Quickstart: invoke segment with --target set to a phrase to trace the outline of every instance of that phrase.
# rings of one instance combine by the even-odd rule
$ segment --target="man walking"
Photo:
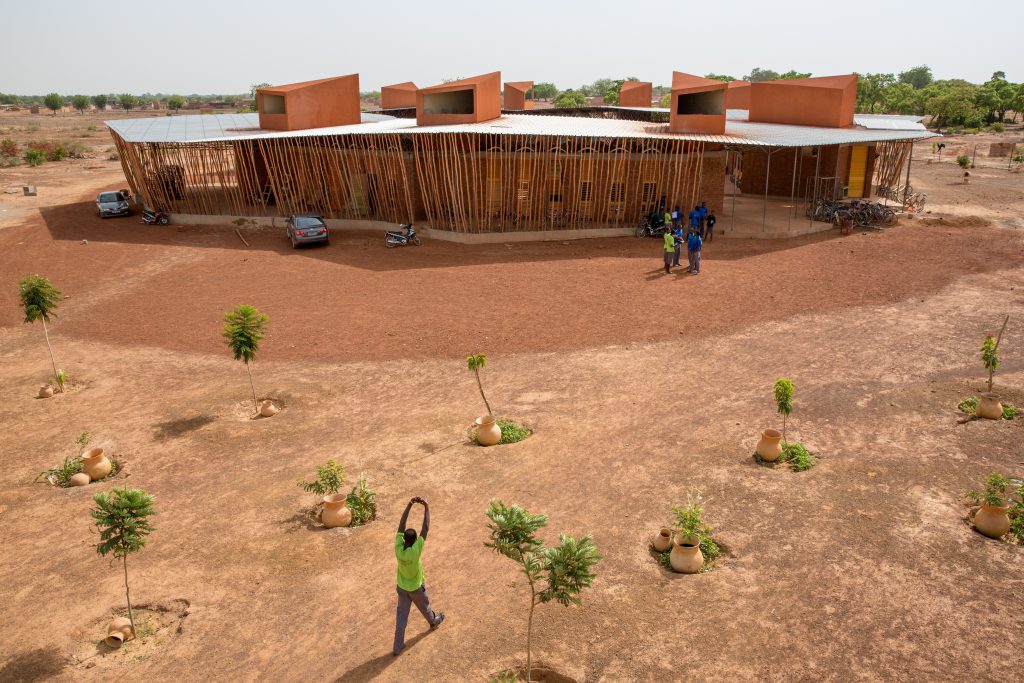
[[[681,227],[677,226],[672,231],[675,248],[674,254],[673,267],[680,267],[681,250],[683,239],[683,232]]]
[[[712,241],[713,237],[713,231],[715,224],[717,220],[714,211],[710,210],[706,220],[706,241]]]
[[[688,241],[688,258],[690,265],[690,271],[696,274],[700,274],[700,260],[702,243],[702,239],[696,231],[691,231]]]
[[[663,246],[664,264],[665,274],[671,274],[671,268],[676,251],[676,247],[674,235],[671,231],[666,230],[663,235]]]
[[[404,647],[404,636],[411,603],[415,604],[433,630],[442,623],[445,617],[444,613],[435,613],[430,605],[425,586],[421,557],[425,540],[429,530],[429,507],[426,501],[419,497],[414,497],[409,501],[401,518],[395,541],[395,552],[397,560],[397,584],[398,602],[396,614],[396,624],[393,648],[393,655],[398,656]],[[418,536],[415,530],[406,526],[411,508],[414,503],[420,503],[424,508],[422,528]]]

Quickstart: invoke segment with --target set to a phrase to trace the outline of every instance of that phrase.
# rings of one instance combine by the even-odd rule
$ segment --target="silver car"
[[[96,200],[97,211],[100,218],[104,218],[122,216],[128,216],[130,212],[129,204],[126,198],[121,192],[113,191],[109,191],[100,193]]]
[[[297,248],[300,244],[307,244],[318,243],[329,244],[329,232],[321,216],[313,214],[305,214],[303,215],[293,215],[288,218],[286,224],[286,236],[292,244],[293,248]]]

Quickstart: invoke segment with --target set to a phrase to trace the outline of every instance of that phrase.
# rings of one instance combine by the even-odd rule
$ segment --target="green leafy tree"
[[[921,65],[899,73],[898,78],[900,83],[906,84],[910,85],[913,89],[918,90],[925,88],[932,82],[933,78],[931,68],[925,65]]]
[[[858,82],[856,106],[858,111],[866,113],[875,113],[878,107],[884,102],[886,90],[896,82],[895,76],[891,74],[876,74],[868,73],[858,75]]]
[[[671,93],[666,93],[662,95],[659,101],[659,107],[664,108],[669,108],[671,105]]]
[[[794,70],[790,70],[786,72],[779,75],[778,80],[786,80],[799,79],[810,78],[812,74],[811,72],[798,72]]]
[[[55,117],[57,111],[63,107],[64,99],[59,93],[49,93],[43,99],[44,105],[53,112]]]
[[[540,100],[552,100],[557,96],[559,92],[556,86],[552,83],[548,82],[538,83],[534,85],[534,98]]]
[[[88,97],[83,95],[74,95],[71,100],[74,109],[78,110],[81,115],[89,107],[90,101]]]
[[[757,82],[773,80],[777,80],[779,77],[779,73],[773,70],[767,69],[753,68],[750,73],[744,76],[742,80],[753,82]]]
[[[126,112],[138,106],[140,102],[139,98],[131,94],[125,93],[118,96],[118,106],[126,111]]]
[[[567,535],[559,535],[559,545],[546,548],[537,536],[537,532],[547,525],[547,515],[534,515],[515,504],[507,506],[500,500],[492,500],[486,514],[489,520],[489,539],[485,546],[517,563],[528,581],[531,596],[527,628],[527,682],[532,678],[532,624],[535,607],[539,604],[555,601],[564,606],[582,604],[579,595],[583,589],[590,587],[595,577],[593,570],[601,559],[590,535],[577,539]]]
[[[111,555],[115,558],[122,560],[127,604],[133,637],[136,631],[130,595],[127,565],[127,557],[144,547],[148,534],[155,530],[149,523],[149,517],[157,513],[153,506],[154,496],[147,494],[142,489],[130,489],[126,487],[122,489],[115,488],[109,492],[101,492],[94,495],[95,508],[90,512],[101,539],[96,546],[97,553],[101,556]]]
[[[982,358],[984,366],[989,373],[988,382],[988,392],[991,393],[993,389],[993,383],[994,373],[999,364],[998,349],[1004,331],[1008,322],[1009,315],[1007,315],[997,337],[988,334],[983,341],[981,347]]]
[[[106,109],[108,102],[108,98],[106,95],[100,94],[99,95],[95,95],[91,98],[92,102],[96,107],[98,111],[103,111]]]
[[[710,74],[705,74],[705,78],[726,82],[732,82],[738,80],[730,75],[709,73]]]
[[[1012,108],[1017,94],[1017,86],[999,77],[1002,72],[996,72],[992,79],[982,85],[976,93],[975,101],[978,106],[986,111],[985,119],[990,122],[995,121],[1003,122],[1007,111]]]
[[[783,444],[787,443],[786,434],[787,419],[793,409],[793,401],[794,385],[792,381],[788,379],[778,379],[774,385],[774,397],[776,402],[777,410],[784,418],[783,431]]]
[[[56,365],[52,348],[48,335],[47,322],[56,315],[55,311],[61,299],[61,291],[55,288],[45,276],[33,275],[22,279],[19,284],[19,297],[24,310],[26,323],[32,323],[37,320],[41,321],[55,379],[58,383],[59,391],[64,392],[63,373],[59,372]]]
[[[622,86],[625,82],[638,81],[638,78],[634,77],[629,77],[625,79],[614,80],[611,85],[603,93],[603,100],[605,104],[614,106],[620,104],[620,95]]]
[[[554,106],[558,108],[572,108],[585,106],[587,102],[586,96],[581,92],[572,89],[568,89],[558,94],[553,101]]]
[[[467,365],[468,369],[474,372],[479,391],[487,409],[489,415],[494,415],[484,393],[480,377],[480,370],[486,367],[486,354],[474,354],[467,357]]]
[[[178,95],[171,95],[167,100],[167,105],[169,109],[173,111],[177,111],[181,109],[185,104],[185,100],[182,96]]]
[[[886,113],[907,114],[913,114],[922,113],[922,107],[921,98],[918,91],[909,83],[898,82],[885,89],[882,95],[882,108]]]
[[[921,91],[924,114],[932,116],[932,123],[938,131],[947,126],[959,125],[974,128],[980,127],[985,117],[985,111],[975,103],[979,87],[957,78],[956,80],[935,81]]]
[[[245,365],[249,377],[255,408],[259,410],[258,402],[254,386],[250,365],[254,360],[259,347],[259,342],[265,337],[265,328],[269,317],[258,312],[254,307],[246,305],[239,305],[231,312],[223,314],[225,323],[222,335],[233,352],[235,360],[241,360]]]

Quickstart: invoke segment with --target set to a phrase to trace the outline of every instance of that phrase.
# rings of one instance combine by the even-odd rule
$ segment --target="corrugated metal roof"
[[[724,135],[670,133],[666,123],[659,123],[611,119],[534,115],[509,115],[479,123],[430,126],[417,126],[415,119],[400,119],[382,115],[364,113],[362,124],[295,131],[271,131],[258,129],[258,114],[233,114],[161,117],[110,121],[106,124],[128,142],[179,142],[224,141],[236,139],[277,138],[394,133],[419,134],[436,133],[469,133],[511,135],[668,139],[703,141],[707,143],[739,146],[790,147],[864,143],[876,141],[909,140],[934,136],[926,130],[867,130],[860,128],[838,129],[749,122],[731,114],[742,110],[730,110]]]

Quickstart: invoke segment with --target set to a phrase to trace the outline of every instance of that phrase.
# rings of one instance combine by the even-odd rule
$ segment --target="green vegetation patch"
[[[495,421],[501,430],[502,436],[498,445],[504,445],[518,442],[524,440],[532,434],[532,430],[509,419],[500,419]],[[471,432],[470,437],[473,442],[477,444],[477,428],[474,427]]]
[[[979,399],[975,396],[971,396],[961,401],[958,405],[958,409],[962,412],[969,415],[976,415],[976,412]],[[1015,418],[1018,411],[1015,406],[1008,404],[1002,404],[1002,418],[1006,420],[1011,420]]]

